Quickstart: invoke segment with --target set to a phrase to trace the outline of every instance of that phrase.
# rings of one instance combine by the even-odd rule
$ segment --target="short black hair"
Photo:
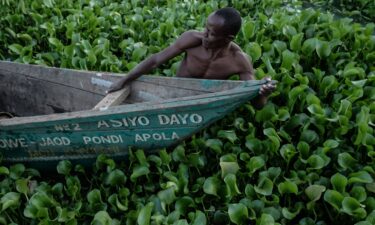
[[[224,20],[224,27],[223,27],[227,35],[237,35],[241,28],[242,21],[240,13],[235,9],[231,7],[226,7],[215,11],[215,15],[217,15],[223,18]]]

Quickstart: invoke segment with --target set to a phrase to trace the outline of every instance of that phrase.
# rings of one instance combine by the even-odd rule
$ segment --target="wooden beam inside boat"
[[[130,93],[130,86],[125,86],[124,88],[115,92],[110,93],[105,96],[93,109],[96,110],[104,110],[111,106],[115,106],[120,104],[127,98]]]

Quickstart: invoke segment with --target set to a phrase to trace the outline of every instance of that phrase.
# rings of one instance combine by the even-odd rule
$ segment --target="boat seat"
[[[97,110],[105,110],[112,106],[115,106],[120,104],[129,96],[130,92],[130,86],[128,85],[124,87],[124,88],[114,92],[108,94],[92,109]]]

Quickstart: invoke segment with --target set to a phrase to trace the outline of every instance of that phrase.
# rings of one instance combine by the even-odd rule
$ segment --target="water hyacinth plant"
[[[0,59],[26,63],[89,70],[120,72],[126,73],[141,60],[169,45],[186,29],[201,29],[208,14],[220,7],[232,6],[240,10],[243,20],[242,29],[235,41],[248,54],[254,65],[258,80],[268,75],[279,82],[267,105],[260,110],[255,110],[251,104],[246,104],[220,121],[173,149],[162,149],[156,154],[147,155],[141,149],[132,149],[128,162],[117,162],[103,155],[98,158],[92,168],[85,168],[67,161],[60,161],[52,177],[41,176],[39,171],[20,164],[0,167],[0,224],[177,224],[339,224],[375,225],[375,140],[374,136],[375,106],[375,24],[367,21],[358,24],[347,14],[336,16],[330,8],[306,8],[304,0],[201,1],[151,0],[146,1],[68,0],[28,0],[12,1],[2,0],[0,11]],[[155,75],[174,76],[180,57],[154,71]],[[364,0],[356,6],[364,8],[363,19],[373,16],[373,0]],[[325,1],[329,4],[337,1]]]

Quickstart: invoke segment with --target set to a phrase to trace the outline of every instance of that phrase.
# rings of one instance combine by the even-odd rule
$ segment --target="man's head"
[[[214,48],[221,47],[227,44],[234,39],[234,38],[239,31],[240,30],[242,21],[239,13],[236,9],[229,7],[223,8],[216,11],[209,15],[207,19],[206,26],[204,34],[205,35],[202,41],[202,46],[209,48]]]
[[[230,7],[226,7],[218,10],[214,12],[214,14],[223,18],[224,20],[223,28],[227,35],[231,35],[236,36],[239,31],[241,27],[242,21],[240,14],[236,9]]]

